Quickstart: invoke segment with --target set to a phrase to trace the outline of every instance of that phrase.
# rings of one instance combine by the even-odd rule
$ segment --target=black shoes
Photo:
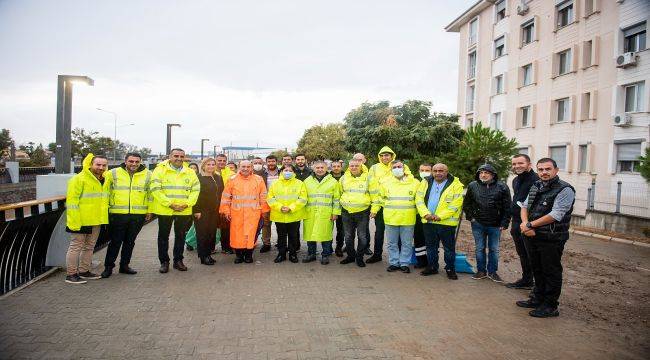
[[[487,277],[487,273],[482,271],[477,271],[471,278],[475,280],[479,280]]]
[[[247,263],[253,263],[252,250],[248,250],[244,255],[244,262]]]
[[[506,288],[531,290],[532,289],[534,285],[534,281],[530,280],[527,280],[523,278],[511,283],[506,284]]]
[[[276,258],[274,259],[274,263],[280,263],[286,260],[286,254],[278,254]]]
[[[88,280],[96,280],[101,278],[101,276],[93,273],[89,271],[85,271],[87,272],[80,273],[78,274],[81,279]]]
[[[204,265],[213,265],[217,262],[214,259],[209,256],[207,256],[200,259],[200,263]]]
[[[100,274],[101,278],[109,278],[112,274],[112,268],[108,267],[106,267],[104,271]]]
[[[381,255],[378,255],[374,254],[369,258],[365,260],[366,265],[367,264],[370,264],[380,262],[382,261],[382,259]]]
[[[394,272],[400,270],[400,267],[399,266],[391,265],[387,268],[387,272]]]
[[[400,269],[402,273],[408,273],[406,274],[410,273],[410,268],[407,266],[401,266]]]
[[[495,273],[490,273],[488,274],[488,278],[495,282],[499,283],[503,283],[503,282],[502,278],[497,274],[499,273],[493,272]]]
[[[358,267],[365,267],[366,265],[366,264],[363,259],[363,257],[357,257],[356,260],[355,260]]]
[[[321,265],[328,265],[330,262],[329,257],[327,256],[323,256],[321,259]]]
[[[446,272],[448,279],[453,280],[458,280],[458,277],[455,271],[456,270],[446,270]]]
[[[290,254],[289,257],[289,261],[293,263],[298,263],[299,261],[297,256],[294,252],[294,254]]]
[[[435,275],[439,273],[437,269],[429,268],[431,267],[427,267],[422,271],[421,270],[420,275],[425,276]]]
[[[159,271],[161,273],[167,273],[169,270],[169,262],[162,262]]]
[[[364,255],[372,256],[373,254],[373,252],[368,248],[367,248],[364,253]]]
[[[546,306],[541,306],[529,312],[529,316],[540,318],[544,318],[555,317],[559,316],[559,312],[557,308],[553,308]]]
[[[350,257],[348,257],[344,258],[344,259],[340,261],[340,264],[349,264],[355,262],[355,259]]]
[[[75,284],[83,284],[87,283],[87,281],[80,278],[78,274],[75,274],[71,275],[67,275],[65,281],[66,283]]]
[[[133,269],[128,266],[124,266],[126,267],[120,267],[119,269],[119,273],[124,274],[130,275],[134,275],[137,274],[137,271]],[[102,276],[103,278],[103,274],[102,272]]]
[[[524,308],[528,308],[535,309],[541,306],[541,303],[534,299],[530,298],[526,300],[517,301],[516,304],[518,306]]]
[[[188,269],[184,264],[182,260],[180,260],[175,262],[174,261],[173,268],[180,271],[187,271]]]
[[[266,244],[261,247],[259,252],[261,253],[265,253],[270,251],[271,249],[271,245],[268,245]]]
[[[303,258],[302,263],[309,263],[317,260],[316,255],[308,255]]]
[[[338,246],[335,250],[335,256],[338,257],[343,257],[343,253],[342,248],[338,248]]]

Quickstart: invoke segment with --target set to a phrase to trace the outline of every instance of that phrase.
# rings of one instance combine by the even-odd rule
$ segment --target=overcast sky
[[[181,123],[183,127],[174,129],[173,144],[196,152],[203,137],[211,139],[209,145],[262,145],[293,148],[305,129],[315,124],[341,121],[347,112],[365,101],[388,100],[396,104],[408,99],[432,100],[434,111],[456,112],[458,34],[444,32],[444,27],[476,1],[472,0],[344,0],[219,1],[215,0],[96,0],[0,0],[0,127],[9,128],[18,144],[30,141],[48,143],[55,140],[56,78],[58,74],[87,75],[95,80],[95,86],[74,85],[72,126],[96,131],[105,136],[114,136],[113,116],[95,109],[102,108],[118,113],[118,125],[136,124],[118,128],[118,140],[151,148],[157,153],[165,150],[165,123]]]

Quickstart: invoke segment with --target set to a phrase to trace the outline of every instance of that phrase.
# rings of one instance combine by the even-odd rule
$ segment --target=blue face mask
[[[397,177],[403,177],[404,175],[404,169],[402,168],[393,168],[392,170],[392,174]]]
[[[287,180],[292,178],[294,174],[292,173],[294,172],[283,172],[283,175],[284,179],[288,179]]]

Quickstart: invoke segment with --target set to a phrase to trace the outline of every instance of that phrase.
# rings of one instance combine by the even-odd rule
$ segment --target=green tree
[[[347,136],[345,140],[346,150],[353,152],[362,152],[368,156],[370,163],[379,161],[376,156],[381,147],[388,145],[396,152],[398,157],[407,161],[411,168],[422,162],[429,162],[447,153],[455,151],[464,132],[457,124],[457,114],[431,113],[431,102],[416,100],[410,100],[401,105],[393,106],[387,101],[382,101],[374,103],[364,103],[347,114],[344,120]]]
[[[440,157],[440,160],[448,165],[450,172],[459,178],[466,185],[474,179],[475,173],[478,167],[483,164],[488,163],[494,166],[500,178],[504,180],[507,178],[510,167],[511,157],[517,153],[516,147],[518,142],[514,139],[508,139],[502,131],[492,129],[487,127],[483,127],[481,123],[472,127],[468,128],[462,139],[454,152],[446,154]]]
[[[42,144],[35,146],[35,142],[29,142],[26,144],[20,145],[19,149],[26,152],[29,157],[29,160],[25,160],[20,162],[20,166],[27,167],[50,166],[50,159],[46,153]]]
[[[274,155],[278,160],[278,166],[281,162],[282,157],[287,155],[289,154],[288,151],[287,151],[283,149],[278,149],[280,150],[276,150],[270,153],[270,155]]]
[[[308,161],[320,159],[342,159],[346,157],[348,153],[345,149],[345,140],[346,134],[343,124],[336,123],[324,125],[316,125],[306,129],[302,137],[299,141],[297,151],[299,153],[304,153]]]
[[[648,182],[650,182],[650,147],[646,147],[645,152],[645,156],[641,156],[639,157],[640,163],[640,173],[643,178]]]
[[[6,129],[3,128],[0,132],[0,151],[9,150],[10,148],[14,143],[14,141],[12,137],[11,138],[10,130]]]

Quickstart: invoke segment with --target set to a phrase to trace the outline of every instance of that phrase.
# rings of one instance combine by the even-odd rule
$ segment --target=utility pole
[[[201,160],[203,160],[204,156],[204,144],[207,140],[208,141],[210,140],[206,138],[202,138],[204,139],[201,139]]]
[[[172,127],[181,127],[181,124],[171,123],[167,123],[169,124],[166,124],[167,133],[166,138],[166,155],[169,156],[171,152],[171,131]]]

